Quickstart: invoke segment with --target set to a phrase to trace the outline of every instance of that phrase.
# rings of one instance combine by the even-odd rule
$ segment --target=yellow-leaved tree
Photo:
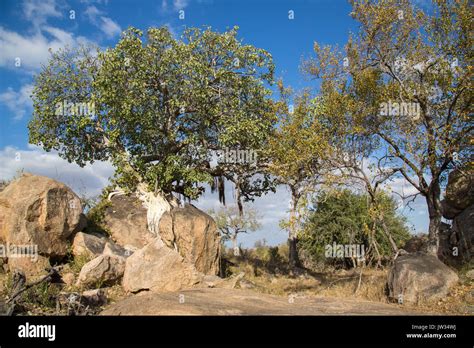
[[[350,115],[352,132],[378,147],[377,151],[379,167],[405,180],[426,200],[429,218],[429,240],[426,251],[436,255],[439,243],[439,230],[442,216],[441,195],[449,170],[471,161],[473,125],[470,115],[472,111],[473,13],[468,0],[449,1],[434,1],[421,9],[407,0],[362,0],[351,1],[353,8],[352,16],[360,24],[357,33],[352,33],[343,51],[335,47],[314,45],[315,57],[306,61],[304,67],[309,74],[320,80],[320,100],[324,105],[326,114],[342,123]]]

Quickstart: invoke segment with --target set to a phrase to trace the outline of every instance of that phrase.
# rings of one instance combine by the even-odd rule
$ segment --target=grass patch
[[[88,255],[82,254],[83,255],[78,255],[73,257],[69,263],[70,270],[77,276],[80,272],[82,268],[87,262],[91,261],[91,259]]]
[[[243,279],[253,284],[252,290],[263,293],[284,296],[295,294],[311,297],[316,296],[359,299],[382,303],[389,303],[385,293],[388,271],[388,267],[378,269],[371,267],[364,268],[360,279],[360,268],[352,269],[336,269],[330,265],[324,268],[320,266],[317,270],[308,270],[296,275],[290,273],[286,265],[287,259],[284,254],[280,254],[268,247],[259,246],[258,248],[242,250],[241,256],[234,256],[231,250],[225,251],[224,258],[230,266],[228,268],[228,275],[234,276],[243,272],[245,275]],[[468,267],[460,273],[460,283],[453,287],[448,295],[444,299],[415,304],[404,304],[401,308],[429,314],[474,315],[474,282],[464,277]]]

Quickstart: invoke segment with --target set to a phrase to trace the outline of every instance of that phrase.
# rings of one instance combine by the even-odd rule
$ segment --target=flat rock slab
[[[295,297],[291,299],[287,297],[264,294],[248,290],[213,288],[182,290],[178,292],[155,293],[147,292],[129,297],[111,305],[103,311],[100,315],[416,315],[417,313],[399,308],[397,305],[386,304],[355,299],[346,299],[326,297]]]

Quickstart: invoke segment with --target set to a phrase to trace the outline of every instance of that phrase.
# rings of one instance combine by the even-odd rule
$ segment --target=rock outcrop
[[[474,254],[474,205],[472,205],[465,209],[464,209],[462,213],[455,217],[453,221],[452,228],[452,232],[454,235],[451,240],[452,245],[458,246],[459,256],[459,263],[467,263],[471,261]]]
[[[176,251],[166,246],[160,238],[154,239],[154,241],[127,258],[122,284],[125,291],[130,292],[137,292],[142,290],[161,291],[175,291],[183,288],[190,287],[200,282],[203,278],[203,274],[199,272]]]
[[[43,275],[47,273],[46,269],[52,267],[48,257],[38,255],[32,258],[28,257],[8,257],[8,269],[11,273],[15,270],[22,270],[28,278],[32,277],[35,278]]]
[[[288,297],[271,295],[248,290],[215,288],[201,288],[197,289],[182,290],[178,292],[156,293],[146,293],[128,297],[111,305],[103,311],[100,315],[224,315],[228,316],[247,315],[375,315],[413,315],[417,313],[399,307],[395,305],[347,298],[313,297],[295,298],[290,302]]]
[[[85,220],[82,214],[82,206],[79,197],[69,188],[63,184],[47,177],[28,174],[24,174],[12,182],[0,192],[0,239],[11,245],[23,245],[36,246],[42,268],[51,257],[60,258],[66,256],[68,250],[70,237],[85,227]],[[11,257],[8,263],[10,267],[18,267],[28,274],[36,273],[39,266],[26,258],[21,260]]]
[[[180,255],[200,272],[211,275],[217,275],[219,272],[220,248],[220,236],[213,219],[207,214],[198,209],[192,205],[187,204],[183,207],[175,208],[169,212],[165,212],[161,218],[159,226],[159,233],[164,243],[170,248],[177,250]]]
[[[465,209],[474,204],[474,175],[473,168],[466,166],[466,167],[455,169],[449,175],[444,199],[445,205],[461,212]]]
[[[25,245],[33,244],[37,246],[38,255],[33,258],[16,258],[7,260],[7,264],[12,268],[18,268],[29,274],[38,275],[51,265],[50,260],[56,262],[66,261],[71,249],[73,258],[84,256],[91,260],[83,265],[77,277],[71,272],[62,279],[64,284],[74,284],[84,289],[106,286],[121,281],[126,292],[138,292],[142,290],[163,291],[174,291],[195,286],[214,286],[219,283],[220,239],[215,223],[211,217],[193,206],[176,207],[162,215],[156,233],[150,233],[148,223],[147,210],[136,194],[117,194],[111,197],[110,204],[106,206],[101,224],[110,234],[110,238],[95,233],[93,229],[87,232],[80,232],[85,226],[80,199],[66,186],[49,178],[32,175],[24,175],[0,191],[0,239],[9,243]]]
[[[474,171],[472,166],[468,166],[456,169],[449,174],[448,183],[446,188],[445,197],[442,202],[443,216],[447,219],[452,220],[452,227],[444,224],[440,230],[440,245],[438,255],[441,260],[446,263],[452,265],[459,265],[469,263],[474,255]]]
[[[115,195],[110,199],[111,204],[105,209],[103,223],[103,227],[110,233],[113,240],[118,244],[124,246],[132,246],[138,248],[142,248],[154,238],[154,235],[149,232],[147,225],[147,211],[143,206],[141,201],[134,195]]]
[[[429,255],[419,252],[400,256],[395,260],[393,265],[388,274],[388,283],[389,297],[393,300],[405,303],[417,303],[420,301],[437,299],[447,295],[450,288],[458,282],[458,277],[456,273],[440,261],[435,256]]]

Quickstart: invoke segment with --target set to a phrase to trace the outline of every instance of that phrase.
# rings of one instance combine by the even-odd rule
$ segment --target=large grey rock
[[[141,248],[150,242],[155,237],[149,231],[147,225],[147,212],[142,203],[135,195],[116,195],[111,198],[111,205],[105,209],[103,223],[103,227],[109,231],[113,240],[122,246],[129,245],[133,246],[137,248]]]
[[[442,223],[441,225],[439,237],[440,237],[438,253],[440,260],[449,265],[456,266],[462,265],[470,262],[474,253],[474,204],[464,210],[452,220],[452,226]]]
[[[161,291],[174,291],[192,286],[199,283],[203,278],[203,274],[199,272],[178,253],[174,250],[167,247],[159,237],[153,241],[127,258],[122,284],[124,289],[128,292],[137,292],[142,290]]]
[[[389,296],[391,299],[399,301],[400,299],[405,303],[416,303],[420,301],[438,299],[447,295],[450,288],[458,282],[458,277],[456,273],[440,261],[434,256],[418,252],[401,256],[397,258],[389,272],[387,286],[388,284]]]
[[[456,244],[458,248],[459,253],[460,263],[465,263],[470,262],[472,257],[474,254],[474,205],[472,205],[467,208],[460,214],[454,218],[452,228],[453,231],[456,235]]]
[[[99,285],[109,285],[119,280],[123,275],[125,268],[125,259],[118,257],[106,255],[101,255],[90,261],[83,266],[79,274],[76,284],[77,286],[86,287],[96,287]]]
[[[462,209],[458,209],[448,204],[444,198],[441,202],[441,206],[442,212],[443,217],[447,219],[453,219],[462,212]]]
[[[219,273],[220,250],[220,236],[213,219],[209,215],[187,203],[184,207],[174,208],[169,212],[165,212],[161,218],[159,225],[159,232],[162,239],[167,246],[178,251],[181,256],[190,263],[194,265],[197,270],[205,274],[216,275]]]
[[[0,239],[13,244],[23,244],[30,243],[38,245],[38,251],[44,256],[65,256],[68,249],[68,238],[79,229],[84,227],[82,217],[82,207],[80,199],[73,191],[63,184],[47,177],[25,174],[9,184],[0,194]]]
[[[8,257],[8,271],[13,272],[16,270],[22,270],[28,278],[41,276],[47,274],[47,269],[51,267],[50,262],[48,258],[40,255],[33,258],[25,257]]]
[[[467,165],[467,166],[453,170],[449,175],[444,200],[442,204],[443,210],[443,214],[445,218],[452,219],[465,209],[474,204],[474,171],[471,165]]]
[[[445,223],[441,222],[439,232],[439,239],[438,258],[444,263],[452,266],[458,264],[459,258],[458,245],[456,233],[453,230],[450,225]]]

